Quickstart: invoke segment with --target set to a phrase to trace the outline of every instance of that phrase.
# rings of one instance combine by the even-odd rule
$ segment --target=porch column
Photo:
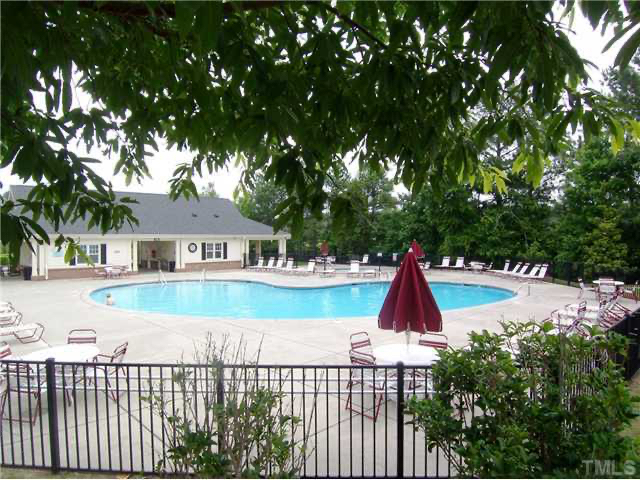
[[[133,239],[132,244],[132,255],[131,253],[132,264],[131,268],[133,272],[137,272],[138,270],[138,241]]]
[[[256,257],[260,257],[261,255],[261,240],[257,240],[256,243]]]
[[[278,254],[282,256],[286,257],[286,239],[283,238],[278,240]]]

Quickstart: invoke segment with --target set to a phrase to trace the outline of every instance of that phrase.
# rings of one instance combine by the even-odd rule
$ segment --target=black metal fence
[[[590,272],[586,269],[584,264],[579,262],[554,262],[544,258],[520,258],[512,257],[510,261],[510,270],[519,262],[535,264],[536,263],[545,263],[549,264],[546,277],[551,282],[577,285],[580,278],[589,281],[604,276],[611,276],[630,285],[640,280],[640,270],[636,269],[626,270],[618,270],[602,269]],[[372,252],[368,254],[368,264],[373,267],[399,267],[405,252],[392,253]],[[319,251],[302,252],[296,251],[288,251],[286,257],[294,259],[296,266],[300,266],[310,259],[321,257]],[[502,269],[505,263],[506,258],[490,258],[479,256],[466,257],[466,261],[481,261],[487,264],[492,264],[494,269]],[[348,254],[336,252],[331,254],[337,264],[347,264],[352,260],[361,260],[365,254]],[[432,266],[441,265],[443,255],[427,254],[425,260],[430,261]],[[245,264],[254,265],[257,259],[254,251],[245,258]],[[277,252],[263,253],[263,257],[277,256]],[[378,253],[383,253],[379,257]]]
[[[139,364],[80,364],[48,362],[4,361],[3,380],[3,419],[0,434],[0,458],[3,466],[98,472],[152,473],[159,464],[166,473],[177,473],[166,455],[176,443],[176,430],[168,424],[170,418],[188,419],[192,425],[208,423],[214,409],[251,392],[258,386],[281,396],[277,407],[291,423],[287,428],[291,437],[292,459],[302,477],[449,477],[455,475],[445,453],[438,448],[428,452],[424,437],[406,422],[412,420],[405,410],[405,399],[412,394],[421,397],[431,394],[431,372],[428,367],[378,366],[228,366]]]
[[[624,316],[622,320],[612,327],[611,330],[626,337],[628,341],[628,345],[626,355],[617,358],[617,362],[623,369],[627,380],[631,379],[640,368],[640,308]]]

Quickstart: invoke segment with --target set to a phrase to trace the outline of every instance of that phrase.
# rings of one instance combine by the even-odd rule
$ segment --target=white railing
[[[159,267],[158,272],[158,282],[162,284],[163,285],[167,285],[167,282],[165,277],[161,269]]]
[[[201,283],[206,281],[206,269],[203,269],[201,275],[200,281]]]

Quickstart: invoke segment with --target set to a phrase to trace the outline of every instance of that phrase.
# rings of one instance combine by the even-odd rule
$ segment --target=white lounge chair
[[[36,341],[40,340],[44,331],[44,326],[39,323],[31,323],[27,324],[17,324],[0,328],[0,336],[13,336],[23,344],[36,342]]]
[[[504,266],[502,270],[493,269],[489,268],[487,271],[487,272],[495,274],[503,274],[509,272],[510,260],[506,260]]]
[[[356,260],[352,260],[350,264],[350,269],[347,273],[346,271],[347,276],[360,276],[360,262]]]
[[[442,263],[439,265],[433,267],[437,268],[450,268],[450,258],[449,256],[445,256],[444,258],[443,256]]]
[[[7,311],[0,314],[0,328],[12,326],[20,324],[22,319],[22,314],[14,310],[10,310],[12,311]]]
[[[275,266],[267,267],[266,266],[265,271],[277,271],[282,270],[284,263],[284,257],[279,257],[277,262]]]
[[[262,269],[264,264],[264,259],[263,257],[259,257],[257,262],[256,265],[248,266],[249,270],[256,270],[258,271]]]
[[[294,262],[293,258],[289,258],[291,259],[288,259],[286,264],[285,267],[277,270],[280,273],[292,273],[295,271],[294,266]]]
[[[294,273],[304,275],[313,275],[315,271],[315,269],[316,261],[312,259],[308,261],[307,267],[301,267],[294,269]]]
[[[518,273],[520,270],[522,266],[522,262],[518,262],[515,267],[511,271],[499,272],[501,274],[499,275],[508,276],[506,277],[511,276]]]
[[[533,274],[528,277],[529,280],[540,281],[544,280],[547,271],[549,266],[548,264],[542,264],[539,269],[537,273]]]
[[[448,267],[454,269],[464,270],[465,266],[464,265],[464,257],[457,257],[455,265]]]
[[[361,263],[364,264],[368,264],[369,262],[369,256],[368,254],[364,254]]]
[[[527,270],[529,269],[530,263],[525,263],[517,272],[513,273],[508,273],[507,276],[517,278],[522,275],[526,274]]]
[[[536,276],[541,266],[540,264],[537,264],[533,266],[533,268],[528,272],[530,273],[525,273],[525,269],[524,269],[519,273],[515,275],[516,278],[521,279],[528,279],[532,278]]]
[[[425,261],[423,265],[421,265],[421,269],[425,271],[425,272],[431,268],[431,262],[429,261]]]
[[[272,270],[274,267],[275,259],[274,257],[270,257],[267,263],[267,265],[263,265],[263,267],[259,270],[261,271],[265,271]]]
[[[374,269],[367,269],[365,270],[360,270],[360,273],[362,277],[370,276],[372,277],[376,277],[378,270]]]

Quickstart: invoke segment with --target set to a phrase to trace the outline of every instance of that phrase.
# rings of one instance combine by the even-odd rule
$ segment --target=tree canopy
[[[299,232],[305,214],[319,215],[329,201],[333,213],[348,220],[354,211],[348,196],[330,194],[330,188],[350,158],[373,173],[395,169],[396,180],[417,194],[426,184],[437,193],[456,183],[503,189],[504,172],[482,160],[488,139],[498,136],[505,145],[518,147],[514,168],[526,171],[530,183],[539,184],[548,158],[562,150],[567,134],[582,128],[587,137],[608,129],[615,149],[622,147],[625,129],[640,134],[640,124],[587,85],[586,64],[569,42],[564,26],[553,17],[554,2],[279,2],[67,2],[2,2],[2,70],[1,134],[2,164],[23,180],[37,182],[28,199],[2,203],[2,242],[15,244],[25,239],[50,240],[36,222],[42,217],[55,225],[87,216],[105,232],[135,221],[125,198],[117,201],[108,183],[90,168],[95,159],[74,153],[76,143],[119,159],[114,169],[130,181],[151,174],[146,161],[157,148],[157,140],[193,153],[193,160],[176,168],[171,187],[172,196],[198,195],[192,176],[237,162],[245,168],[243,182],[250,186],[259,172],[285,190],[288,196],[277,207],[276,229],[287,224]],[[579,6],[594,27],[615,26],[614,42],[630,33],[615,62],[624,67],[640,44],[640,3],[575,2],[562,1],[569,13]]]

